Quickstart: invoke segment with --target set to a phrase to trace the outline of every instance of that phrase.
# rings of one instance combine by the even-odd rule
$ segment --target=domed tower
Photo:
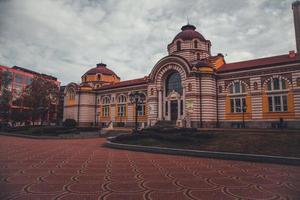
[[[173,55],[173,54],[182,56],[190,62],[193,61],[201,60],[209,58],[211,55],[211,43],[210,41],[205,39],[203,35],[196,31],[195,32],[196,28],[194,25],[187,24],[181,28],[182,31],[176,35],[172,42],[168,45],[168,51],[169,55]]]
[[[82,80],[82,84],[80,85],[87,85],[87,84],[94,88],[100,88],[101,86],[113,83],[120,82],[120,77],[115,74],[116,73],[109,69],[108,69],[106,64],[102,63],[98,63],[97,66],[89,70],[81,77]]]

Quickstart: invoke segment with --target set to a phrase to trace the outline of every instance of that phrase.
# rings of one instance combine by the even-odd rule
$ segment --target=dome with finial
[[[181,32],[179,32],[168,46],[168,51],[169,55],[178,55],[183,57],[190,62],[197,61],[204,59],[207,59],[211,54],[211,43],[210,41],[205,39],[203,35],[196,31],[196,27],[195,26],[188,23],[188,24],[185,25],[181,27]]]
[[[177,34],[173,40],[174,41],[178,39],[182,39],[183,41],[188,40],[199,39],[201,41],[206,41],[206,40],[203,35],[196,31],[195,32],[196,28],[194,25],[188,24],[183,26],[182,26],[181,30],[182,30],[181,32]]]
[[[102,86],[107,84],[119,82],[120,81],[120,77],[113,71],[107,68],[107,65],[101,62],[96,65],[96,67],[92,68],[86,72],[84,74],[81,78],[82,78],[82,83],[88,83],[93,87],[98,88]]]
[[[109,75],[113,75],[117,77],[118,77],[112,70],[108,69],[106,64],[102,63],[98,63],[97,66],[87,71],[84,75],[93,75],[98,74]]]

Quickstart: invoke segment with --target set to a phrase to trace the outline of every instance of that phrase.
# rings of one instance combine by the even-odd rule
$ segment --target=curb
[[[231,160],[246,161],[258,162],[271,163],[280,164],[295,165],[299,166],[300,164],[300,158],[294,157],[269,156],[267,155],[246,154],[238,153],[216,152],[208,151],[191,150],[183,149],[179,149],[160,147],[151,147],[138,145],[134,145],[115,143],[107,140],[104,146],[112,148],[127,150],[140,151],[153,153],[157,153],[175,155],[192,156],[196,157],[200,157]]]
[[[30,135],[16,134],[10,133],[0,132],[0,137],[1,135],[6,136],[17,137],[33,139],[52,139],[56,140],[65,139],[85,139],[100,138],[100,136],[89,136],[73,137],[56,136],[36,136]]]

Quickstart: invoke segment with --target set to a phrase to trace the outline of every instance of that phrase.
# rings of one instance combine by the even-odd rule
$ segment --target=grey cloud
[[[116,0],[28,0],[20,1],[16,0],[6,1],[1,0],[0,5],[0,63],[4,65],[17,65],[57,76],[64,84],[73,81],[78,82],[82,74],[91,67],[102,60],[124,80],[146,76],[158,60],[167,54],[167,46],[186,22],[187,15],[192,24],[196,25],[198,31],[211,41],[213,46],[212,50],[213,54],[220,53],[228,54],[225,59],[229,62],[286,53],[290,50],[295,48],[293,23],[291,6],[292,0],[225,0],[221,1],[215,0],[207,1],[203,0],[171,1],[149,0],[145,1],[125,0],[120,1]]]

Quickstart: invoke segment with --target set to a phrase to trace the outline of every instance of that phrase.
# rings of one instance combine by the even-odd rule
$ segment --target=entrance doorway
[[[170,108],[171,106],[171,113],[170,111],[171,117],[171,121],[176,121],[178,116],[178,101],[176,100],[174,100],[170,102],[171,104]]]

